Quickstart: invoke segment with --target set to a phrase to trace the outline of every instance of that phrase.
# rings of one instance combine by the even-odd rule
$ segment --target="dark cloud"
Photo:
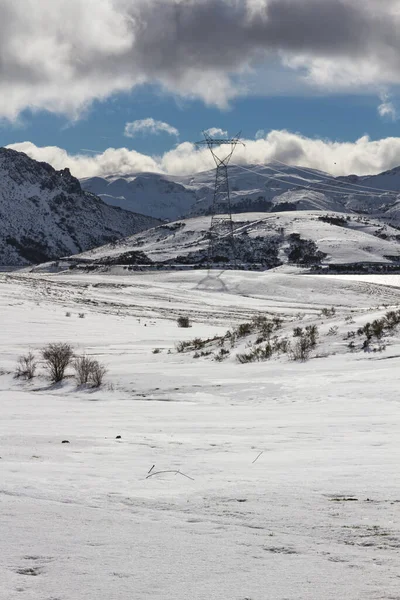
[[[313,84],[321,85],[389,86],[400,82],[399,0],[104,0],[3,0],[0,4],[0,96],[0,115],[15,116],[28,105],[67,112],[78,111],[95,98],[102,98],[120,90],[126,90],[145,82],[160,83],[173,93],[201,97],[207,102],[221,104],[237,93],[233,77],[248,68],[279,57],[293,68],[293,78],[297,77],[296,68],[310,74]]]

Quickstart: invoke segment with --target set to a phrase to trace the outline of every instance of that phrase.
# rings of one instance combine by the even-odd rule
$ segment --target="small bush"
[[[387,329],[391,330],[395,328],[400,322],[400,311],[391,311],[387,312],[384,318]]]
[[[85,385],[90,383],[94,387],[98,388],[102,385],[104,377],[107,371],[103,364],[96,360],[83,355],[75,359],[73,364],[75,372],[75,377],[77,381],[78,385]]]
[[[207,342],[207,340],[203,340],[200,338],[194,338],[191,342],[191,347],[192,345],[193,349],[198,350],[202,349]]]
[[[79,319],[80,317],[81,319],[85,318],[85,313],[79,313],[78,317],[79,315]]]
[[[298,327],[293,330],[293,335],[296,339],[296,342],[293,347],[290,347],[291,356],[293,360],[306,361],[309,357],[312,349],[316,346],[319,333],[316,325],[309,325],[304,330]]]
[[[152,352],[153,354],[157,354],[161,353],[161,349],[159,348],[154,348]]]
[[[274,342],[273,348],[274,352],[278,353],[287,354],[290,350],[290,343],[288,339],[286,338],[279,339],[277,338]]]
[[[176,351],[179,353],[181,353],[188,349],[191,345],[191,342],[189,341],[181,341],[177,343],[176,344]]]
[[[311,352],[312,346],[311,348],[310,342],[308,338],[304,336],[298,338],[291,351],[293,361],[304,361],[308,360]]]
[[[242,323],[237,327],[236,332],[238,337],[243,337],[250,334],[252,331],[252,324],[250,323]]]
[[[383,335],[385,328],[385,323],[384,319],[377,319],[372,322],[371,327],[373,334],[377,339],[381,339]]]
[[[71,317],[71,311],[70,313],[69,311],[65,313],[66,318],[67,317]]]
[[[64,379],[66,369],[70,364],[73,357],[73,351],[72,346],[66,343],[52,343],[45,347],[41,352],[46,368],[48,371],[50,379],[53,383],[58,383]]]
[[[107,371],[106,367],[100,363],[96,360],[97,361],[93,361],[93,364],[90,376],[90,381],[93,385],[93,387],[97,388],[101,387],[102,384]]]
[[[182,315],[178,317],[177,321],[178,327],[183,328],[187,328],[191,327],[190,320],[188,316],[184,316]]]
[[[87,356],[83,355],[83,356],[78,357],[74,360],[73,365],[75,373],[75,377],[78,385],[83,385],[89,383],[90,376],[93,366],[94,361]]]
[[[305,336],[309,339],[310,345],[313,349],[316,345],[317,341],[319,335],[317,326],[315,325],[309,325],[308,327],[307,325],[305,332]]]
[[[218,353],[214,354],[214,358],[217,362],[221,362],[222,361],[230,354],[230,351],[224,348],[221,348]]]
[[[329,329],[328,334],[329,336],[333,336],[337,335],[338,331],[338,326],[333,326]]]
[[[19,357],[16,369],[15,376],[17,378],[23,378],[29,380],[34,378],[37,367],[37,363],[34,355],[31,351],[26,355]]]
[[[336,309],[333,307],[329,308],[323,308],[321,311],[321,316],[326,317],[334,317],[336,314]]]
[[[237,354],[237,358],[238,362],[243,363],[241,364],[252,362],[267,360],[271,358],[273,354],[273,347],[268,343],[263,347],[253,347],[250,352]]]

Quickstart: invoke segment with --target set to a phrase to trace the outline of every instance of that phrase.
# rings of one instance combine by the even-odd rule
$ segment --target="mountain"
[[[366,216],[316,211],[306,211],[296,212],[287,211],[275,213],[244,213],[233,215],[236,244],[236,256],[239,262],[247,264],[250,269],[254,263],[268,269],[287,263],[306,266],[322,264],[331,265],[345,265],[357,263],[373,263],[398,265],[400,258],[400,235],[398,230]],[[71,258],[66,264],[128,265],[138,263],[137,255],[141,263],[176,264],[206,264],[210,222],[210,217],[196,217],[162,225],[119,241],[114,244],[103,246]],[[222,238],[217,248],[220,263],[228,262],[232,256],[229,244]]]
[[[395,224],[400,224],[400,209],[392,210],[400,200],[400,167],[377,175],[359,177],[354,175],[336,178],[320,171],[298,167],[278,166],[274,164],[264,166],[256,165],[245,167],[234,165],[229,166],[229,173],[232,208],[234,213],[253,212],[271,212],[291,210],[326,210],[352,213],[369,214]],[[108,204],[160,218],[169,220],[209,214],[212,201],[215,177],[215,169],[190,176],[181,177],[149,173],[134,173],[123,176],[102,178],[98,177],[83,179],[81,183],[84,189],[97,194]]]
[[[110,206],[94,195],[82,189],[78,180],[71,175],[68,169],[57,171],[46,163],[34,161],[25,154],[0,147],[0,265],[22,265],[46,261],[86,250],[138,232],[161,223],[158,220]]]
[[[135,175],[127,175],[123,177],[108,177],[102,178],[98,177],[82,179],[81,184],[84,189],[99,196],[108,204],[132,211],[148,215],[155,218],[174,220],[185,214],[189,214],[197,199],[195,190],[169,177],[154,173],[139,173]]]

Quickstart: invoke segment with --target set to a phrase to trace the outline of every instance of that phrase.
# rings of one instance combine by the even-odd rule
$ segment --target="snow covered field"
[[[129,277],[116,271],[111,275],[0,274],[0,389],[1,405],[0,436],[1,476],[0,599],[42,600],[282,600],[395,599],[400,597],[400,497],[398,468],[400,457],[399,335],[386,338],[387,348],[379,353],[349,352],[343,334],[400,305],[400,278],[322,277],[286,273],[200,272],[133,274]],[[259,313],[283,316],[288,333],[295,325],[318,324],[321,334],[315,357],[304,363],[291,362],[286,356],[261,363],[238,364],[233,356],[221,363],[174,351],[177,341],[217,335]],[[41,373],[31,384],[12,377],[18,355],[56,341],[68,342],[107,364],[107,383],[98,391],[78,389],[72,378],[52,387]],[[188,313],[194,325],[189,329],[177,328],[176,316]],[[321,318],[321,308],[336,306],[336,316]]]

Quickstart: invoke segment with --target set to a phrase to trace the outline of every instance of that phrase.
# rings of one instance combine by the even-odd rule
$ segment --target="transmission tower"
[[[214,193],[211,209],[211,224],[209,234],[208,261],[211,266],[216,258],[217,243],[223,239],[227,241],[229,245],[234,265],[236,266],[236,253],[229,187],[228,170],[228,165],[236,147],[239,144],[243,144],[240,140],[240,132],[236,137],[228,139],[222,138],[214,138],[206,132],[203,133],[205,139],[195,145],[207,145],[214,159],[216,166],[216,173]],[[218,155],[215,148],[219,148]],[[226,146],[230,147],[226,151]]]

